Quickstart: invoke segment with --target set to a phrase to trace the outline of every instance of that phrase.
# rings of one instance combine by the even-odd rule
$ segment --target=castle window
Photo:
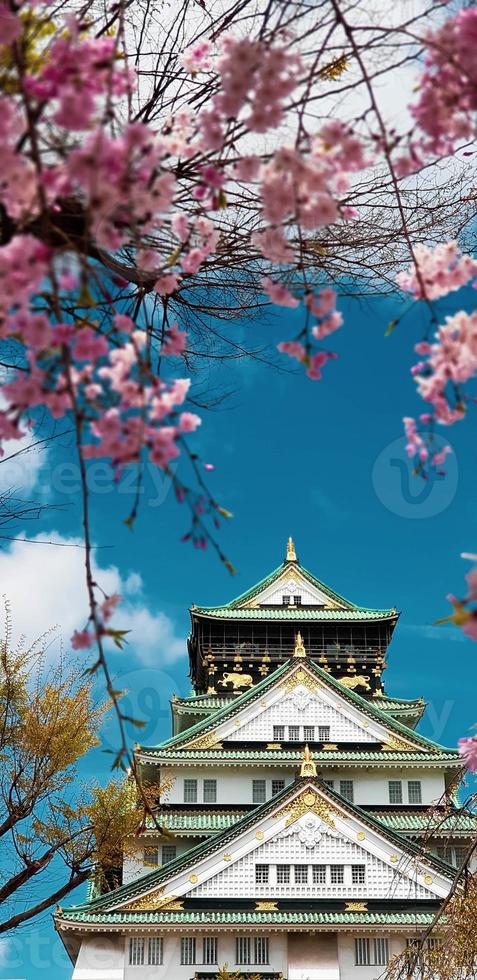
[[[352,872],[352,884],[356,885],[360,885],[365,884],[365,865],[353,865],[351,870]]]
[[[285,607],[286,606],[290,605],[290,595],[283,595],[282,598],[282,603]]]
[[[236,963],[240,965],[247,965],[251,964],[251,941],[250,937],[236,937]]]
[[[269,864],[257,864],[255,867],[255,880],[256,884],[268,884],[269,880]]]
[[[330,876],[331,884],[344,884],[344,865],[331,865],[330,872]]]
[[[288,735],[290,741],[300,741],[300,727],[294,725],[288,727]]]
[[[290,881],[290,865],[277,865],[276,874],[277,884],[288,884]]]
[[[253,803],[258,804],[263,804],[266,800],[266,780],[260,779],[254,779],[252,785]]]
[[[330,741],[330,726],[318,726],[318,741]]]
[[[458,868],[462,866],[464,862],[468,849],[467,847],[463,846],[455,846],[453,850],[453,862],[454,866]]]
[[[355,801],[354,800],[354,786],[352,780],[340,780],[340,795],[345,799],[351,802]]]
[[[145,941],[143,937],[134,937],[129,940],[129,966],[140,966],[144,965]]]
[[[313,884],[326,884],[326,865],[312,865],[312,876]]]
[[[273,779],[272,782],[272,796],[274,796],[283,790],[285,786],[285,781],[282,779]]]
[[[304,865],[300,864],[294,866],[294,878],[295,884],[308,884],[308,865]]]
[[[194,965],[196,962],[196,941],[195,937],[183,937],[181,940],[181,965]]]
[[[156,846],[148,846],[144,848],[144,855],[143,859],[146,866],[157,866],[159,863],[159,848]]]
[[[177,854],[177,850],[176,845],[167,844],[162,846],[162,863],[163,865],[168,863],[175,859]]]
[[[273,740],[277,742],[279,741],[283,741],[285,737],[285,726],[281,725],[273,725]]]
[[[189,803],[197,803],[197,779],[184,779],[184,802]]]
[[[408,783],[408,802],[411,804],[422,804],[422,790],[421,781],[417,780],[409,780]]]
[[[269,940],[265,937],[254,937],[254,963],[257,965],[265,965],[269,963]]]
[[[334,788],[334,780],[326,780],[326,779],[322,781],[326,784],[324,785],[328,786],[328,787],[333,790]]]
[[[305,742],[313,742],[315,739],[315,726],[304,726],[304,738]]]
[[[378,937],[373,939],[363,938],[355,938],[355,966],[373,965],[384,966],[388,964],[389,960],[389,942],[387,938]]]
[[[209,803],[215,803],[217,800],[217,781],[214,779],[204,779],[203,788],[203,798],[204,802]]]
[[[148,965],[152,965],[156,966],[163,964],[163,939],[160,937],[151,937],[148,941]]]
[[[389,942],[387,938],[375,938],[373,942],[374,964],[382,966],[387,965],[389,961]]]
[[[364,965],[370,965],[371,961],[370,956],[370,940],[367,938],[355,938],[355,965],[359,966]]]
[[[203,965],[213,965],[217,964],[218,958],[218,943],[216,937],[203,937]]]
[[[297,606],[301,606],[302,602],[302,596],[300,595],[294,595],[294,605]]]
[[[389,804],[402,804],[403,800],[402,787],[402,781],[389,781],[388,785],[389,795]]]

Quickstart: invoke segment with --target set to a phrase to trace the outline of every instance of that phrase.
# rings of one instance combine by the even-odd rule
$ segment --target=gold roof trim
[[[293,562],[297,561],[296,551],[295,550],[295,546],[292,537],[290,536],[287,543],[286,557],[286,561],[293,561]]]
[[[307,743],[304,748],[303,759],[301,764],[300,775],[302,777],[317,777],[317,772],[316,765],[313,759],[312,754]]]
[[[305,814],[314,813],[320,817],[325,823],[334,828],[335,824],[332,814],[339,815],[339,811],[324,801],[317,792],[310,788],[305,790],[289,804],[278,811],[275,815],[277,819],[286,816],[285,827],[288,827]]]

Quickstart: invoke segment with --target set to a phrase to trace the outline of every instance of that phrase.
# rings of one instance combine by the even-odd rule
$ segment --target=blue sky
[[[448,611],[447,592],[462,594],[467,563],[458,556],[476,548],[476,452],[473,417],[446,433],[455,452],[448,462],[448,477],[425,486],[412,478],[404,456],[401,419],[420,410],[409,371],[413,343],[420,338],[422,311],[415,311],[385,340],[386,325],[397,313],[399,299],[363,301],[341,300],[346,324],[329,344],[340,357],[326,366],[322,382],[310,382],[285,359],[280,372],[256,364],[236,363],[209,376],[214,387],[234,390],[222,407],[203,414],[203,427],[194,438],[202,456],[216,465],[209,479],[217,497],[235,516],[220,532],[221,545],[238,570],[233,579],[211,551],[197,552],[178,540],[187,527],[187,516],[163,480],[148,478],[139,518],[132,533],[123,523],[133,499],[125,483],[112,490],[106,473],[95,473],[93,529],[99,580],[122,588],[126,609],[116,623],[134,628],[125,652],[111,655],[116,672],[130,692],[131,708],[147,720],[143,742],[159,741],[169,733],[169,695],[189,692],[185,647],[190,603],[211,604],[228,600],[262,577],[283,559],[287,535],[293,534],[301,563],[350,599],[371,606],[395,606],[403,612],[393,640],[385,679],[388,694],[407,697],[423,695],[430,704],[421,732],[451,746],[474,725],[477,649],[457,631],[432,624]],[[81,552],[73,546],[80,533],[80,510],[75,473],[66,466],[70,457],[67,437],[31,466],[37,481],[29,493],[65,505],[24,528],[25,535],[68,545],[64,549],[44,544],[5,543],[0,556],[1,589],[12,597],[15,625],[33,638],[39,629],[58,624],[68,641],[72,624],[80,626],[84,607],[81,595]],[[66,977],[71,970],[46,916],[0,947],[1,978]],[[253,347],[294,336],[297,313],[283,310],[273,319],[236,325],[236,337]],[[106,777],[108,757],[98,751],[82,764],[82,778]],[[115,745],[112,724],[105,729],[105,745]]]

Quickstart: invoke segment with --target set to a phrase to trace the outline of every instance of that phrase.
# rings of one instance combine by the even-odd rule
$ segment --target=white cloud
[[[40,544],[46,537],[41,534],[24,542],[13,542],[9,550],[0,553],[0,588],[10,602],[15,637],[24,634],[30,643],[55,626],[67,649],[74,629],[83,629],[87,618],[87,603],[84,564],[84,552],[80,538],[67,538],[54,531],[47,533],[52,545]],[[149,608],[144,599],[142,579],[138,572],[133,570],[123,577],[116,565],[107,565],[102,553],[94,553],[93,571],[95,579],[106,594],[120,593],[123,599],[113,619],[113,626],[130,631],[127,650],[145,665],[159,665],[173,662],[186,653],[185,638],[177,635],[173,621],[161,610]],[[58,644],[53,643],[51,649],[57,652]]]

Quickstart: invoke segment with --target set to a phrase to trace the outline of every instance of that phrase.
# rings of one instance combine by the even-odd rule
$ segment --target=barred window
[[[266,780],[260,779],[254,779],[252,786],[253,799],[253,803],[258,804],[264,803],[266,800]]]
[[[129,939],[129,966],[140,966],[144,965],[145,945],[145,940],[141,937],[135,937]]]
[[[157,866],[159,863],[159,848],[156,846],[148,846],[144,848],[144,853],[143,860],[145,865],[150,866]]]
[[[374,947],[374,964],[381,966],[387,965],[389,961],[389,942],[387,938],[375,938],[373,943]]]
[[[318,726],[318,741],[324,742],[325,741],[330,741],[330,726]]]
[[[288,606],[290,603],[290,595],[283,595],[282,598],[282,604],[286,606]]]
[[[288,736],[290,741],[300,741],[300,727],[293,725],[294,726],[289,726],[288,731]]]
[[[455,846],[453,850],[453,859],[452,863],[458,868],[462,866],[464,862],[468,849],[467,847],[463,846]]]
[[[297,606],[301,606],[302,602],[302,596],[300,595],[294,595],[294,605]]]
[[[315,727],[313,726],[304,726],[304,740],[307,742],[313,742],[315,739]]]
[[[255,867],[255,882],[258,884],[268,884],[269,880],[269,864],[257,864]]]
[[[285,786],[285,779],[273,779],[272,782],[272,794],[273,796],[277,794],[283,790]]]
[[[443,941],[439,938],[431,937],[429,937],[426,942],[427,948],[430,950],[434,950],[441,946]]]
[[[384,966],[388,964],[389,960],[389,939],[378,937],[371,940],[364,937],[355,938],[355,966],[368,965]]]
[[[411,804],[422,804],[422,790],[421,781],[417,780],[409,780],[408,783],[408,802]]]
[[[195,937],[183,937],[181,940],[181,965],[195,965],[196,961],[196,941]]]
[[[355,801],[354,800],[354,785],[352,780],[340,780],[340,795],[345,799],[351,802]]]
[[[216,937],[203,937],[203,965],[215,965],[218,961],[218,942]]]
[[[290,881],[290,865],[277,865],[276,876],[277,884],[288,884]]]
[[[331,884],[344,884],[344,865],[331,865],[330,871],[331,879]]]
[[[148,965],[152,965],[156,966],[163,964],[163,939],[160,937],[151,937],[148,941]]]
[[[355,938],[355,965],[359,966],[364,965],[371,965],[370,950],[370,940],[367,938]]]
[[[401,781],[388,781],[389,803],[392,804],[402,804],[403,800],[402,787]]]
[[[352,869],[352,884],[360,885],[365,883],[365,865],[353,865],[351,871]]]
[[[177,854],[177,850],[176,845],[167,844],[162,846],[162,864],[166,864],[170,862],[176,858]]]
[[[285,738],[285,725],[274,725],[273,728],[273,741],[283,741]]]
[[[312,876],[313,884],[326,884],[326,865],[312,865]]]
[[[265,937],[254,937],[254,963],[257,965],[264,965],[269,963],[269,940]]]
[[[204,802],[209,803],[215,803],[217,800],[217,783],[216,779],[204,779],[203,788],[203,798]]]
[[[184,802],[193,803],[197,802],[197,779],[184,779]]]
[[[250,937],[236,937],[236,963],[240,965],[249,965],[251,962],[251,941]]]
[[[308,884],[308,865],[303,864],[299,864],[294,866],[294,880],[296,884]]]

